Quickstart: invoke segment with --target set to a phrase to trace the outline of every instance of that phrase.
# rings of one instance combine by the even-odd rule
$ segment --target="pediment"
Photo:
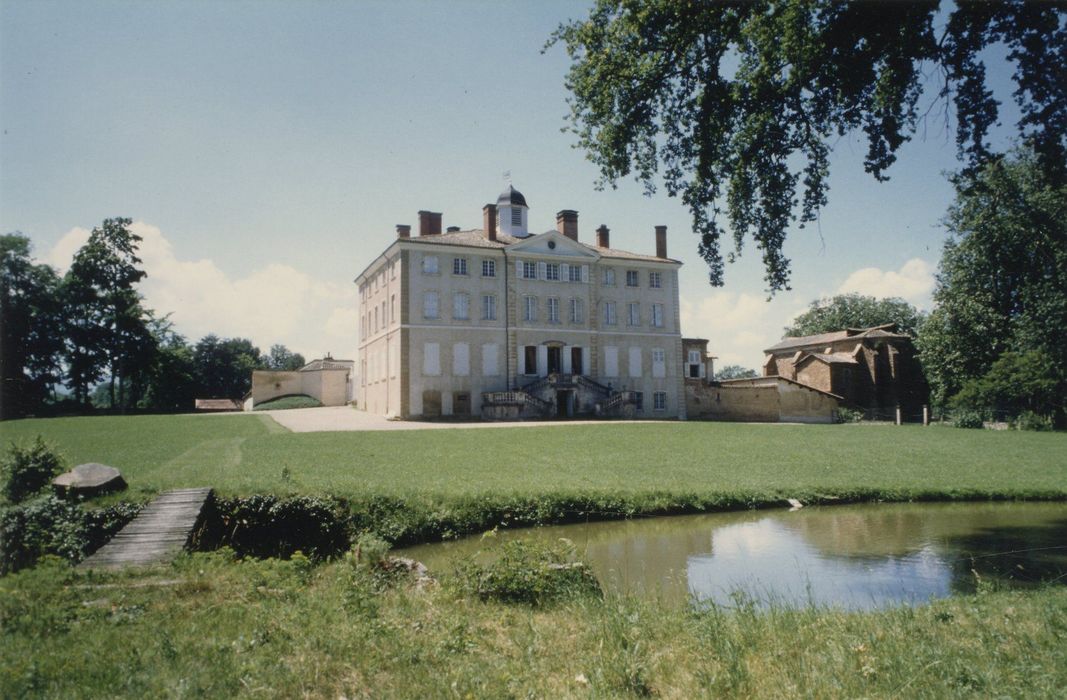
[[[599,254],[555,231],[551,231],[531,236],[507,247],[508,252],[531,254],[541,256],[555,256],[575,258],[581,258],[591,261],[598,259]]]

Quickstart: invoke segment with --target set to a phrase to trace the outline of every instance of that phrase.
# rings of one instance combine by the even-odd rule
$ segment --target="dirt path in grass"
[[[346,406],[264,411],[260,415],[268,415],[276,422],[294,432],[358,431],[405,430],[472,428],[505,428],[530,426],[596,424],[605,425],[622,423],[677,422],[673,421],[577,421],[573,420],[563,421],[481,422],[393,421]]]

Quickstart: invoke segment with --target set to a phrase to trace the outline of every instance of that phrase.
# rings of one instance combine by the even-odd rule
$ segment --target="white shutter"
[[[457,343],[453,345],[453,355],[452,372],[453,376],[469,376],[470,372],[469,343]]]
[[[589,265],[582,265],[581,270],[581,275],[582,283],[589,283]]]
[[[641,349],[638,347],[631,347],[629,350],[629,376],[632,378],[638,378],[642,376],[641,371]]]
[[[604,376],[609,377],[618,377],[618,348],[613,346],[607,346],[605,349],[605,363]]]
[[[546,377],[548,373],[547,370],[547,352],[548,348],[544,345],[539,345],[537,348],[537,353],[538,375],[542,377]]]
[[[423,351],[423,374],[427,376],[436,376],[440,374],[439,347],[439,343],[425,343]]]
[[[581,351],[582,353],[582,363],[583,375],[588,375],[591,373],[590,356],[590,349],[587,347],[583,347]]]
[[[499,376],[498,365],[498,345],[494,343],[482,345],[482,375],[488,377]]]
[[[523,275],[523,262],[520,260],[516,260],[516,277],[521,279]]]
[[[560,280],[564,282],[570,282],[569,271],[570,266],[566,263],[560,263]]]
[[[547,266],[545,262],[537,262],[537,277],[539,280],[543,280],[547,279]]]
[[[570,346],[561,348],[562,360],[562,370],[564,374],[571,374],[572,370]]]
[[[521,376],[526,374],[525,359],[526,359],[525,346],[519,346],[518,359],[518,363],[517,374]]]
[[[665,359],[665,352],[661,349],[654,349],[652,352],[653,360],[652,373],[654,378],[664,378],[666,374]]]

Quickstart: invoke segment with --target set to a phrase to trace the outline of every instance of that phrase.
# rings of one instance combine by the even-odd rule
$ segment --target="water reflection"
[[[496,542],[520,536],[550,539],[565,537],[573,541],[608,590],[679,600],[709,601],[729,605],[738,589],[761,602],[774,601],[795,606],[811,603],[859,609],[920,602],[958,592],[973,592],[979,578],[1016,587],[1047,581],[1067,582],[1067,506],[1060,504],[998,504],[910,504],[847,506],[676,517],[519,530],[501,533]],[[407,555],[423,560],[431,569],[447,570],[455,559],[485,548],[491,552],[493,543],[475,539],[411,548]]]

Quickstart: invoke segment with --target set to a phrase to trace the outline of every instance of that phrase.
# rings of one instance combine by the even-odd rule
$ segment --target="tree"
[[[200,398],[225,398],[237,400],[243,397],[251,388],[251,374],[253,370],[263,365],[259,349],[246,339],[221,339],[212,334],[205,337],[198,342],[194,350],[194,363],[199,384],[198,390]]]
[[[1008,351],[1001,355],[992,365],[987,373],[981,377],[967,380],[953,399],[953,403],[960,407],[987,412],[1007,413],[1014,416],[1028,410],[1047,417],[1063,411],[1067,392],[1062,373],[1055,367],[1051,358],[1042,349],[1023,352]]]
[[[722,214],[732,233],[735,257],[749,235],[761,252],[770,293],[789,288],[789,261],[781,252],[789,225],[813,222],[827,201],[830,144],[842,135],[861,130],[868,141],[864,168],[877,180],[885,180],[898,151],[928,115],[919,108],[925,73],[932,66],[940,78],[936,103],[955,110],[958,155],[972,173],[991,158],[987,131],[998,121],[998,103],[986,86],[983,53],[991,44],[1004,44],[1015,67],[1013,97],[1022,114],[1017,129],[1021,139],[1033,148],[1041,168],[1057,181],[1063,181],[1067,148],[1067,84],[1061,71],[1067,46],[1063,3],[959,2],[942,16],[937,1],[847,3],[834,0],[742,1],[598,0],[587,18],[560,25],[545,48],[562,42],[572,61],[567,77],[571,132],[600,172],[600,187],[632,174],[653,194],[659,172],[669,196],[680,196],[690,212],[712,285],[723,284]]]
[[[265,367],[272,370],[287,371],[297,370],[306,364],[304,357],[298,353],[294,353],[288,349],[285,345],[280,344],[276,344],[271,347],[269,355],[265,359]]]
[[[58,298],[59,278],[50,266],[32,263],[30,239],[18,233],[0,236],[0,383],[0,419],[19,417],[38,410],[60,378],[59,355],[62,348],[61,316]]]
[[[921,359],[936,403],[943,404],[968,382],[985,376],[1005,353],[1039,351],[1049,360],[1038,364],[1050,368],[1061,387],[1067,366],[1067,346],[1062,342],[1067,324],[1067,184],[1050,179],[1040,167],[1036,155],[1023,149],[1000,161],[994,161],[973,176],[958,177],[955,182],[956,198],[944,222],[952,235],[944,246],[934,297],[936,308],[920,328],[918,343]]]
[[[898,332],[915,336],[923,315],[912,305],[899,298],[878,298],[852,293],[817,300],[810,303],[809,309],[795,318],[792,324],[783,330],[786,337],[797,337],[831,332],[849,328],[867,328],[892,323],[896,323]]]
[[[87,243],[77,251],[63,283],[64,300],[70,312],[68,331],[68,379],[76,397],[84,404],[89,398],[89,386],[106,376],[108,380],[108,405],[125,409],[128,401],[126,380],[152,361],[155,345],[147,323],[149,317],[134,286],[147,275],[138,266],[141,262],[136,253],[141,238],[129,230],[131,219],[105,219],[100,227],[94,228]]]
[[[715,381],[722,381],[736,379],[740,379],[755,378],[759,376],[756,371],[739,365],[730,365],[724,367],[715,373]]]
[[[168,318],[154,319],[151,325],[151,330],[156,340],[158,351],[146,381],[145,394],[142,404],[147,410],[171,412],[189,411],[193,409],[198,389],[197,366],[193,348],[189,346],[184,337],[174,331]]]

